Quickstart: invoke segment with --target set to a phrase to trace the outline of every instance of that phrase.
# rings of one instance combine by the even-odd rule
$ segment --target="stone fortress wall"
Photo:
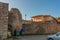
[[[8,9],[8,3],[4,3],[0,2],[0,36],[2,39],[7,38],[7,35],[9,26],[8,25],[12,26],[11,29],[13,33],[15,31],[13,30],[20,31],[22,27],[22,16],[20,12],[17,8],[11,8],[10,12]]]
[[[9,4],[5,3],[0,2],[0,37],[5,38],[7,38],[7,34],[8,26],[8,5]]]
[[[12,26],[12,32],[14,32],[14,30],[19,31],[21,30],[22,26],[22,16],[20,12],[17,8],[12,8],[9,13],[9,17],[8,21],[9,19],[8,24]]]

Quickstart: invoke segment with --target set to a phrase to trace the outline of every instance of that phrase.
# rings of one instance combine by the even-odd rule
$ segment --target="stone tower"
[[[4,38],[2,39],[7,38],[7,34],[8,26],[8,5],[9,4],[5,3],[0,2],[0,37]]]
[[[14,30],[20,31],[22,27],[22,16],[20,12],[17,8],[12,8],[9,13],[9,23],[12,27],[14,32]]]

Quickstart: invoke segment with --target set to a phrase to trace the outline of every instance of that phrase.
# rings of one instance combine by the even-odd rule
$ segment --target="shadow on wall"
[[[10,32],[12,36],[12,26],[13,25],[8,24],[8,32]]]

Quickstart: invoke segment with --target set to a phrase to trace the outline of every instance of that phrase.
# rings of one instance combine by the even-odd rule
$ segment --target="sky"
[[[9,7],[8,7],[10,11],[11,9],[12,8],[18,8],[22,15],[22,18],[25,19],[25,13],[27,15],[26,18],[26,20],[30,20],[32,16],[39,15],[47,15],[45,14],[50,15],[54,17],[60,17],[60,0],[0,0],[0,2],[9,3]]]

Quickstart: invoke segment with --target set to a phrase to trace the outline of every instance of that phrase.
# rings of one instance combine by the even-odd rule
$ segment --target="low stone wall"
[[[58,32],[58,28],[59,28],[56,22],[52,23],[46,22],[42,23],[41,21],[40,23],[38,22],[39,23],[33,22],[31,24],[27,24],[23,25],[23,27],[25,30],[25,34],[50,34]],[[59,31],[60,31],[60,30],[59,29]]]

